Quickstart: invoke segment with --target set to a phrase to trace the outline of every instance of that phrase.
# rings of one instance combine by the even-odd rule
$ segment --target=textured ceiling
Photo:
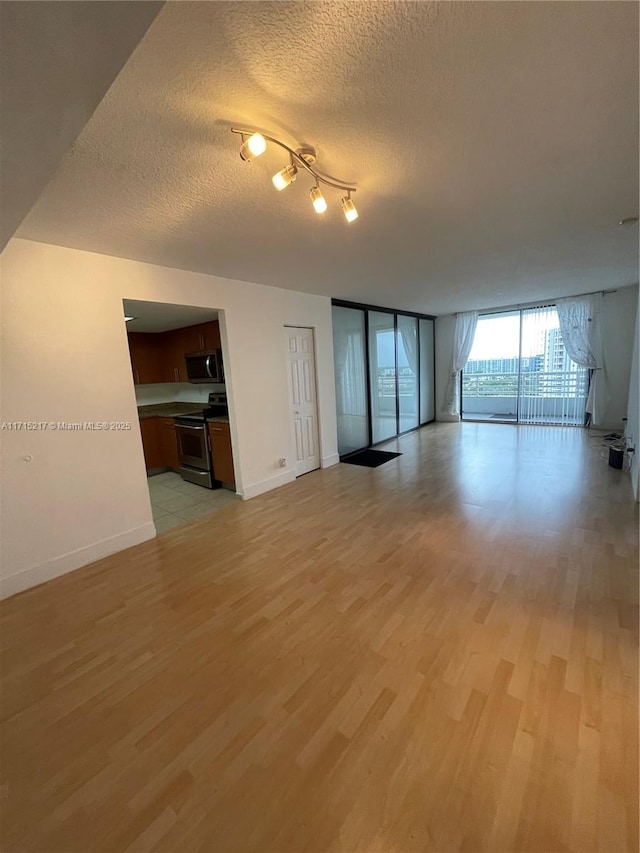
[[[637,282],[638,230],[617,227],[617,220],[638,213],[638,9],[637,3],[383,2],[170,2],[165,5],[17,234],[22,237],[324,295],[439,314],[627,285]],[[360,220],[347,226],[339,210],[340,193],[327,191],[330,208],[322,219],[313,212],[308,196],[311,180],[303,176],[281,194],[274,191],[269,177],[285,163],[275,149],[248,165],[238,158],[238,139],[228,131],[232,124],[251,124],[292,144],[313,143],[321,169],[356,184]]]
[[[61,159],[81,131],[153,19],[162,6],[162,2],[128,3],[115,0],[87,2],[47,2],[14,0],[2,3],[0,35],[0,66],[2,97],[0,101],[0,123],[2,130],[0,161],[2,212],[0,227],[0,251],[16,230],[54,173]]]

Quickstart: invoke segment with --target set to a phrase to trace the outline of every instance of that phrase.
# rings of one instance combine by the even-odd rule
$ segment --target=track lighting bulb
[[[352,222],[358,218],[358,212],[350,196],[347,196],[342,199],[342,209],[347,222]]]
[[[240,157],[245,161],[250,161],[264,153],[267,147],[265,138],[259,133],[253,133],[250,137],[243,142],[240,151]]]
[[[281,170],[273,176],[272,181],[275,188],[280,191],[287,187],[295,180],[297,169],[295,165],[291,164]]]
[[[320,214],[324,213],[327,209],[327,203],[319,187],[316,186],[311,189],[310,194],[311,200],[316,213]]]

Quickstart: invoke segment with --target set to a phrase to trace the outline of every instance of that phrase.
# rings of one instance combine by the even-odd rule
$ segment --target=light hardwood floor
[[[388,444],[404,455],[377,469],[339,465],[217,514],[10,599],[0,605],[4,687],[2,701],[2,851],[145,851],[393,853],[468,851],[637,851],[638,518],[627,474],[608,467],[598,440],[579,429],[441,423]]]

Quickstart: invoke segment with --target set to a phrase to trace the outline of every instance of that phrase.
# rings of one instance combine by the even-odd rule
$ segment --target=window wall
[[[469,420],[488,420],[501,422],[582,426],[589,385],[588,371],[580,367],[569,358],[563,344],[557,310],[553,305],[485,314],[479,317],[472,349],[462,375],[462,418]]]
[[[337,301],[333,305],[334,360],[339,452],[342,456],[387,440],[434,420],[434,318]]]

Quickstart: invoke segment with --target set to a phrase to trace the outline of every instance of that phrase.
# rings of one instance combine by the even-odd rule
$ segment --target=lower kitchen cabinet
[[[213,460],[213,468],[214,478],[227,485],[235,486],[235,477],[229,424],[222,422],[209,422],[209,431],[211,443],[211,449]]]
[[[153,417],[140,419],[140,424],[146,470],[148,471],[160,468],[169,468],[177,470],[179,465],[177,442],[173,418]]]
[[[162,466],[177,470],[179,466],[178,450],[174,418],[157,418],[162,460]]]
[[[162,467],[162,452],[158,424],[159,418],[153,417],[140,419],[140,425],[145,463],[147,471],[157,468]]]

